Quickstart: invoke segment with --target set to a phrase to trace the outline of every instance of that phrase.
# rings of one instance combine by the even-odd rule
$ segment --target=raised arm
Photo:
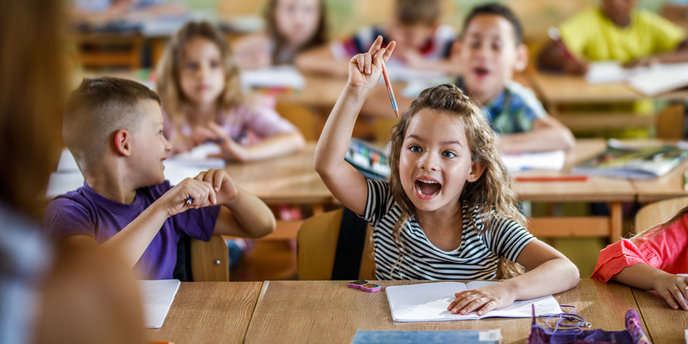
[[[349,62],[349,78],[326,123],[315,151],[314,162],[314,167],[328,188],[339,201],[345,206],[358,214],[363,214],[365,210],[367,191],[367,185],[364,177],[350,165],[344,161],[352,134],[356,118],[368,94],[378,81],[381,75],[381,66],[383,62],[388,60],[392,53],[396,44],[392,42],[385,48],[381,48],[382,37],[378,37],[372,45],[368,53],[355,55]]]
[[[499,137],[499,143],[503,153],[509,153],[535,152],[557,150],[567,150],[575,146],[575,138],[569,129],[556,119],[550,116],[539,118],[533,122],[533,130],[529,132],[503,135]]]

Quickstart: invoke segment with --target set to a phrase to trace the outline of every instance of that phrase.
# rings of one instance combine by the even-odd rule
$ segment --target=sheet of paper
[[[179,280],[139,280],[139,287],[141,291],[146,328],[161,328],[168,313],[177,292],[181,283]]]
[[[563,168],[565,160],[565,152],[562,150],[538,153],[527,153],[502,155],[502,159],[508,170],[512,172],[524,170],[538,169],[541,170],[560,170]]]
[[[557,302],[551,295],[535,299],[515,302],[510,306],[502,309],[489,312],[480,318],[474,313],[466,315],[453,314],[446,309],[455,298],[454,294],[467,289],[465,284],[458,282],[436,282],[402,286],[393,286],[385,288],[393,320],[399,322],[440,321],[463,320],[475,320],[490,317],[531,317],[531,304],[535,305],[536,315],[549,315],[563,312]],[[475,287],[501,282],[485,282],[471,285]]]
[[[250,70],[242,71],[241,78],[242,87],[249,89],[254,87],[269,88],[289,88],[301,90],[305,87],[306,81],[302,74],[293,66],[283,65],[285,66],[276,66],[258,70]]]
[[[650,67],[632,75],[628,82],[630,86],[646,96],[652,96],[683,87],[688,86],[688,63],[677,63],[675,64],[663,64]]]
[[[632,73],[629,69],[624,68],[619,62],[613,61],[606,61],[602,62],[593,62],[589,64],[589,69],[585,76],[587,82],[591,84],[616,83],[627,81]]]
[[[68,149],[64,148],[61,153],[60,159],[58,163],[57,172],[78,172],[80,171],[74,157]]]
[[[176,155],[165,160],[166,163],[173,163],[177,165],[193,167],[199,167],[209,169],[220,169],[226,166],[225,160],[218,158],[209,158],[211,155],[220,153],[220,147],[213,143],[205,143],[194,148],[190,151]]]

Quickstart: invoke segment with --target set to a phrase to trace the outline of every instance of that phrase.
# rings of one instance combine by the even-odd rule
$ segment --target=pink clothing
[[[231,109],[226,115],[220,115],[217,122],[232,139],[243,144],[251,144],[274,135],[293,132],[298,132],[298,129],[288,121],[280,116],[274,109],[263,104],[244,103]],[[173,125],[166,114],[163,111],[164,123],[164,133],[168,140],[172,140],[176,134]],[[192,135],[192,129],[185,123],[181,128],[182,135]]]
[[[626,267],[641,263],[660,269],[671,274],[688,273],[688,214],[658,234],[650,233],[647,239],[635,239],[631,240],[623,239],[606,247],[601,251],[594,271],[591,277],[606,282],[613,276],[618,273]]]

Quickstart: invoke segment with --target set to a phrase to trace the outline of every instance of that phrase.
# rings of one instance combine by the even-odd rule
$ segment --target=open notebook
[[[145,321],[145,328],[161,328],[181,283],[175,279],[173,280],[139,280],[139,286],[142,297]]]
[[[646,96],[653,96],[661,93],[688,86],[688,63],[664,64],[660,64],[650,67],[645,67],[629,69],[623,67],[620,63],[616,62],[604,61],[606,62],[596,62],[590,64],[590,69],[585,75],[587,83],[596,84],[626,82],[632,88]]]
[[[511,306],[501,309],[491,311],[479,317],[475,312],[465,315],[453,314],[446,309],[455,298],[455,293],[467,290],[470,290],[502,282],[486,281],[474,281],[466,284],[459,282],[447,282],[425,283],[401,286],[390,286],[385,289],[393,320],[399,322],[443,321],[460,320],[475,320],[492,317],[527,318],[532,316],[531,304],[535,304],[535,312],[537,316],[557,314],[562,312],[557,301],[551,295],[534,299],[514,302]]]

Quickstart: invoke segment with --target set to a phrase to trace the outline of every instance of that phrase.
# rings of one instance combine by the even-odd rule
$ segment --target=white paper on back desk
[[[139,286],[142,297],[145,321],[145,328],[161,328],[177,292],[180,285],[180,281],[175,279],[170,280],[139,280]]]
[[[511,172],[534,169],[541,170],[562,170],[565,162],[565,153],[562,149],[557,151],[534,153],[506,154],[501,156],[502,160],[507,168]]]
[[[249,89],[253,87],[259,87],[268,88],[281,87],[301,90],[305,87],[306,81],[302,74],[293,66],[282,66],[270,67],[258,70],[250,70],[242,71],[241,76],[241,84],[244,89]]]
[[[531,317],[532,313],[531,303],[535,305],[535,311],[537,316],[557,314],[562,312],[557,301],[551,295],[534,299],[514,302],[511,306],[489,312],[479,317],[475,312],[465,315],[453,314],[446,309],[455,298],[455,293],[478,288],[502,282],[486,281],[474,281],[466,284],[458,282],[438,282],[399,286],[391,286],[385,289],[393,321],[402,322],[469,320],[477,320],[490,317],[505,317],[510,318]]]

